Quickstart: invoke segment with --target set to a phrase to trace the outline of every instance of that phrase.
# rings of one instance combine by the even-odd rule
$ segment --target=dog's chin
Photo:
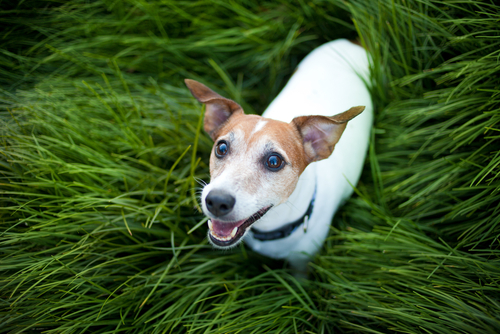
[[[261,209],[251,216],[245,219],[234,222],[227,222],[215,219],[208,220],[209,231],[208,232],[208,239],[213,246],[220,249],[226,249],[234,247],[240,243],[246,233],[255,222],[257,221],[271,209],[272,205],[270,205]]]

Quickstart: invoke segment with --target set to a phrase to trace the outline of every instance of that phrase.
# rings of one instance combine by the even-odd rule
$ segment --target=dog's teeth
[[[213,228],[213,224],[211,220],[208,220],[208,225],[210,232],[211,235],[215,238],[221,241],[228,241],[234,238],[236,235],[238,231],[238,227],[236,227],[232,230],[231,235],[227,236],[221,236],[217,235]]]
[[[230,236],[224,237],[223,237],[216,235],[212,234],[212,236],[216,238],[218,240],[223,241],[227,241],[231,240],[231,237]]]

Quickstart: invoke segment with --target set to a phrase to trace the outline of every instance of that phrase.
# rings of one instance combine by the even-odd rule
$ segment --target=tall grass
[[[26,1],[16,5],[2,3],[0,53],[1,88],[0,147],[0,331],[11,333],[37,332],[58,333],[187,333],[276,333],[392,332],[415,333],[497,333],[500,327],[498,239],[500,235],[500,147],[499,143],[500,97],[500,35],[498,6],[488,1],[322,1],[300,2],[216,1],[129,1]],[[377,114],[368,161],[356,194],[335,217],[329,239],[312,264],[309,281],[299,284],[281,262],[266,259],[243,247],[227,252],[214,251],[205,241],[206,223],[196,203],[200,180],[208,180],[208,156],[212,143],[200,128],[203,111],[181,84],[184,77],[197,79],[242,104],[247,112],[261,113],[284,84],[298,62],[314,47],[331,39],[357,36],[373,56],[372,92]]]

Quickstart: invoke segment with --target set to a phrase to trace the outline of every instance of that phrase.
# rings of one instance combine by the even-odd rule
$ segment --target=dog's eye
[[[224,141],[220,141],[216,146],[215,151],[215,155],[219,158],[221,158],[227,154],[228,150],[228,143]]]
[[[280,155],[276,153],[273,153],[268,156],[267,157],[265,164],[268,169],[272,171],[277,171],[281,169],[284,165],[285,163],[284,159]]]

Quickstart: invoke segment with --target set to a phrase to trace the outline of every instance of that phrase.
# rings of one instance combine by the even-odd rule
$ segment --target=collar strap
[[[299,226],[305,222],[307,224],[313,210],[316,196],[316,185],[311,201],[307,210],[303,216],[296,220],[277,229],[270,231],[264,232],[252,227],[251,230],[253,234],[253,238],[262,241],[268,241],[280,239],[285,238],[292,234]],[[306,231],[306,225],[303,230]]]

